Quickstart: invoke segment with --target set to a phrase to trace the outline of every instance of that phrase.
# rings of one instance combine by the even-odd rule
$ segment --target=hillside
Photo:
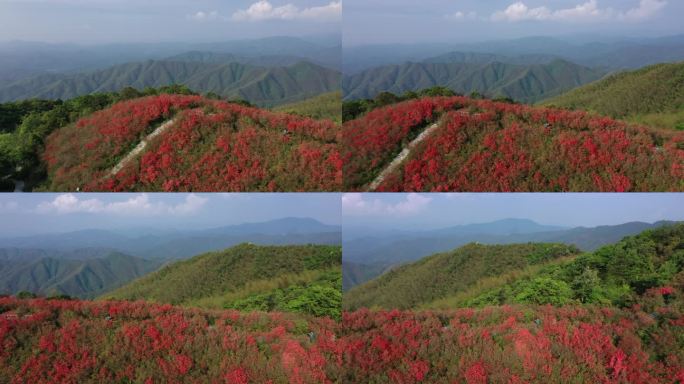
[[[673,222],[662,221],[654,223],[632,222],[622,224],[592,227],[562,228],[528,224],[528,231],[519,231],[523,226],[505,226],[503,222],[515,223],[519,220],[507,220],[496,222],[419,231],[403,231],[397,234],[370,234],[356,238],[349,238],[345,229],[343,272],[345,276],[345,289],[369,280],[387,270],[401,264],[414,261],[431,254],[448,251],[472,242],[487,244],[509,244],[533,242],[560,243],[576,246],[583,251],[593,251],[602,246],[617,242],[626,236],[635,235],[646,230],[674,224]]]
[[[241,313],[233,310],[211,311],[140,302],[37,300],[20,300],[10,297],[0,298],[0,322],[4,347],[0,352],[0,382],[45,382],[58,380],[83,383],[122,382],[224,382],[232,384],[261,383],[287,384],[421,382],[451,382],[484,383],[491,381],[543,383],[646,382],[663,383],[681,379],[684,360],[682,340],[682,292],[684,277],[680,275],[676,285],[650,290],[639,298],[638,305],[624,309],[590,306],[569,306],[559,307],[523,305],[442,311],[366,311],[346,312],[342,322],[285,313]]]
[[[342,179],[340,155],[336,144],[341,127],[330,120],[321,121],[190,95],[161,95],[123,101],[55,131],[46,140],[45,150],[42,158],[46,163],[48,179],[43,188],[52,191],[319,191],[339,191]]]
[[[378,108],[344,124],[342,146],[344,162],[345,190],[372,190],[388,192],[412,191],[571,192],[684,191],[684,134],[635,125],[579,111],[570,111],[454,96],[450,97],[427,97]]]
[[[363,307],[414,309],[420,308],[449,309],[464,307],[496,306],[509,304],[558,305],[597,304],[620,307],[629,306],[650,289],[673,284],[673,280],[682,274],[684,254],[681,250],[684,231],[684,224],[674,224],[644,231],[588,253],[581,253],[572,246],[546,244],[483,245],[472,243],[452,251],[433,255],[412,263],[397,267],[375,279],[351,289],[344,296],[344,309],[357,309]],[[538,247],[546,253],[528,247]]]
[[[100,256],[101,251],[95,252],[92,257],[87,257],[84,252],[71,252],[71,257],[38,250],[29,250],[23,251],[14,249],[10,254],[0,251],[0,293],[7,294],[15,294],[22,291],[26,291],[41,295],[65,295],[82,298],[92,298],[119,287],[158,268],[163,262],[141,259],[110,250],[106,256]]]
[[[390,309],[410,309],[459,292],[469,288],[478,281],[484,278],[497,276],[504,273],[576,255],[580,252],[575,247],[559,244],[538,244],[534,243],[507,245],[482,245],[475,242],[452,251],[427,257],[417,262],[396,268],[367,283],[353,288],[344,294],[343,305],[345,309],[350,310],[366,307],[380,307]]]
[[[45,74],[0,86],[0,102],[37,98],[48,99],[67,99],[94,93],[118,91],[126,87],[131,87],[141,90],[146,88],[182,84],[198,92],[207,93],[211,92],[226,98],[242,99],[263,107],[288,103],[312,97],[320,94],[340,90],[340,72],[303,61],[280,67],[263,67],[232,62],[177,61],[149,60],[150,61],[121,64],[97,71],[72,74]]]
[[[470,307],[511,304],[544,304],[563,305],[576,303],[628,307],[638,301],[640,296],[657,287],[668,286],[681,281],[684,259],[683,242],[684,236],[684,223],[646,231],[634,236],[627,237],[616,243],[602,247],[591,253],[584,254],[567,263],[546,266],[531,273],[488,282],[455,296],[424,304],[429,307],[438,308]]]
[[[165,303],[216,308],[235,308],[245,310],[277,310],[309,313],[320,316],[339,316],[341,295],[341,247],[312,245],[298,246],[258,246],[250,244],[242,244],[223,251],[204,254],[168,265],[163,268],[106,295],[107,299],[144,300]]]
[[[556,60],[549,63],[524,65],[496,62],[440,62],[438,57],[435,62],[409,63],[379,67],[364,71],[360,73],[343,77],[342,84],[345,100],[364,99],[372,98],[383,91],[398,94],[442,85],[460,94],[468,94],[475,92],[491,97],[507,97],[520,102],[532,102],[551,97],[596,80],[604,75],[603,71],[580,66],[563,60]]]
[[[314,119],[324,119],[331,120],[339,124],[342,124],[342,103],[341,92],[332,92],[299,102],[284,105],[274,108],[275,111],[280,112],[293,114]]]
[[[585,110],[619,119],[640,123],[662,128],[684,130],[684,62],[654,65],[630,72],[621,72],[543,102],[546,105],[564,108]]]

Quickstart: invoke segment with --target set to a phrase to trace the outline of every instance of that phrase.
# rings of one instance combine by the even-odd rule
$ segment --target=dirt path
[[[131,161],[139,155],[145,148],[148,142],[168,129],[172,125],[175,123],[176,119],[171,119],[164,123],[148,135],[111,170],[108,175],[109,177],[116,175],[124,167]]]
[[[439,123],[435,123],[426,129],[415,139],[405,148],[401,152],[380,174],[370,185],[368,188],[369,192],[375,191],[384,181],[387,176],[391,173],[407,158],[410,153],[411,149],[427,138],[427,137],[439,127]]]

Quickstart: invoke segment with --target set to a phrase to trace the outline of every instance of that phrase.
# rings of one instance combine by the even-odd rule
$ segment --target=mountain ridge
[[[520,65],[500,62],[472,63],[409,62],[372,68],[356,74],[343,76],[342,85],[345,100],[368,99],[375,97],[378,93],[386,91],[397,94],[424,89],[436,86],[443,86],[461,94],[468,94],[472,92],[478,92],[488,96],[497,97],[501,96],[524,102],[536,101],[556,95],[568,90],[601,78],[606,73],[602,70],[592,69],[560,59],[556,59],[546,64]]]
[[[150,272],[162,265],[162,262],[144,259],[113,251],[106,256],[83,259],[69,258],[59,258],[55,256],[30,257],[25,259],[17,258],[6,260],[0,260],[0,292],[15,294],[21,291],[27,291],[42,295],[58,294],[82,298],[93,298]]]
[[[32,98],[53,99],[67,99],[92,93],[117,91],[126,87],[132,87],[140,90],[168,85],[181,84],[197,91],[215,93],[223,97],[241,98],[261,106],[272,106],[305,99],[319,94],[331,92],[339,89],[340,73],[306,61],[299,61],[284,67],[261,67],[233,62],[206,63],[186,61],[146,60],[146,61],[121,64],[98,70],[73,74],[45,74],[17,81],[0,88],[0,102]]]

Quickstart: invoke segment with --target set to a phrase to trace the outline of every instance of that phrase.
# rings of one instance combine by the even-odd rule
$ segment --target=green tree
[[[16,294],[16,298],[21,299],[29,299],[36,298],[37,296],[37,295],[31,292],[25,291],[21,291]]]
[[[521,283],[518,288],[517,293],[514,299],[516,303],[538,304],[564,305],[570,302],[573,296],[573,292],[569,285],[563,281],[553,279],[549,277],[538,277],[531,280]]]
[[[597,271],[590,268],[585,268],[583,272],[572,281],[572,289],[574,290],[576,298],[583,303],[590,303],[595,302],[599,299],[598,292],[600,288],[601,282]]]
[[[119,93],[119,99],[122,100],[127,100],[137,98],[142,96],[143,94],[139,91],[136,89],[132,87],[124,87]]]
[[[433,97],[440,96],[447,96],[445,97],[455,96],[456,94],[454,91],[447,87],[440,86],[437,86],[429,88],[420,91],[419,94],[421,96]]]
[[[380,92],[374,99],[375,108],[376,107],[380,107],[388,105],[398,103],[396,102],[402,101],[401,98],[389,92]]]
[[[339,318],[341,314],[341,309],[342,293],[340,289],[327,286],[315,285],[308,288],[298,297],[285,305],[284,309],[297,312],[309,313],[315,316],[328,316],[332,318]]]

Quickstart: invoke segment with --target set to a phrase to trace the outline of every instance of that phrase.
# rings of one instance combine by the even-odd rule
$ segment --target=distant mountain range
[[[17,81],[0,87],[0,102],[34,98],[51,99],[67,99],[92,93],[117,91],[129,86],[141,90],[148,87],[157,87],[176,84],[183,84],[195,91],[204,93],[213,92],[223,97],[243,99],[260,106],[272,106],[305,99],[324,93],[338,90],[340,86],[340,74],[335,70],[323,67],[309,62],[301,61],[285,66],[263,67],[235,62],[151,60],[150,61],[121,64],[97,71],[72,74],[45,74]]]
[[[617,242],[626,236],[636,234],[648,229],[670,224],[672,222],[663,221],[655,223],[632,222],[619,225],[601,226],[590,228],[580,227],[568,229],[543,226],[528,220],[509,219],[490,223],[460,226],[436,230],[372,234],[367,237],[356,236],[351,238],[345,237],[343,245],[344,252],[343,267],[343,287],[347,289],[364,282],[402,264],[418,260],[428,255],[449,250],[473,242],[488,244],[510,244],[532,242],[559,243],[574,245],[584,251],[591,251],[603,245]]]
[[[342,83],[345,100],[372,98],[384,91],[400,94],[409,91],[415,91],[436,86],[443,86],[461,94],[479,93],[489,97],[507,97],[522,102],[533,102],[554,96],[599,79],[607,73],[600,69],[593,69],[558,59],[549,63],[524,65],[507,63],[497,61],[469,62],[442,62],[440,57],[427,62],[417,63],[409,62],[402,64],[379,67],[344,77]]]
[[[150,60],[161,60],[190,52],[211,52],[217,55],[229,54],[244,60],[251,58],[264,63],[259,57],[290,57],[313,62],[339,71],[341,64],[341,37],[331,35],[305,39],[285,36],[211,43],[137,43],[94,45],[58,44],[18,41],[0,43],[0,79],[15,81],[42,74],[73,73],[102,69],[120,64]]]
[[[608,70],[635,69],[651,64],[680,61],[684,60],[684,35],[637,39],[629,38],[619,38],[605,39],[592,37],[584,39],[566,39],[541,36],[463,44],[448,43],[392,44],[344,47],[343,64],[343,72],[347,75],[353,74],[376,67],[407,62],[433,61],[434,57],[451,57],[456,62],[482,62],[482,60],[522,64],[540,64],[547,63],[554,59],[563,59],[583,66],[603,68]]]
[[[458,93],[467,94],[475,91],[488,97],[508,97],[518,102],[533,103],[556,96],[600,79],[607,74],[654,64],[684,61],[684,35],[644,39],[607,39],[587,40],[534,37],[467,44],[434,43],[430,44],[397,44],[344,47],[343,68],[343,94],[345,100],[369,99],[384,91],[401,94],[407,91],[415,91],[436,86],[445,86]]]
[[[100,230],[90,230],[10,238],[0,238],[0,248],[42,249],[68,251],[85,248],[104,248],[113,249],[139,257],[154,259],[175,259],[191,257],[200,253],[224,249],[245,242],[268,245],[303,244],[312,243],[316,244],[339,245],[341,241],[341,227],[324,224],[312,219],[302,218],[285,218],[259,223],[251,223],[201,230],[168,231],[145,235],[122,234],[114,231]]]

